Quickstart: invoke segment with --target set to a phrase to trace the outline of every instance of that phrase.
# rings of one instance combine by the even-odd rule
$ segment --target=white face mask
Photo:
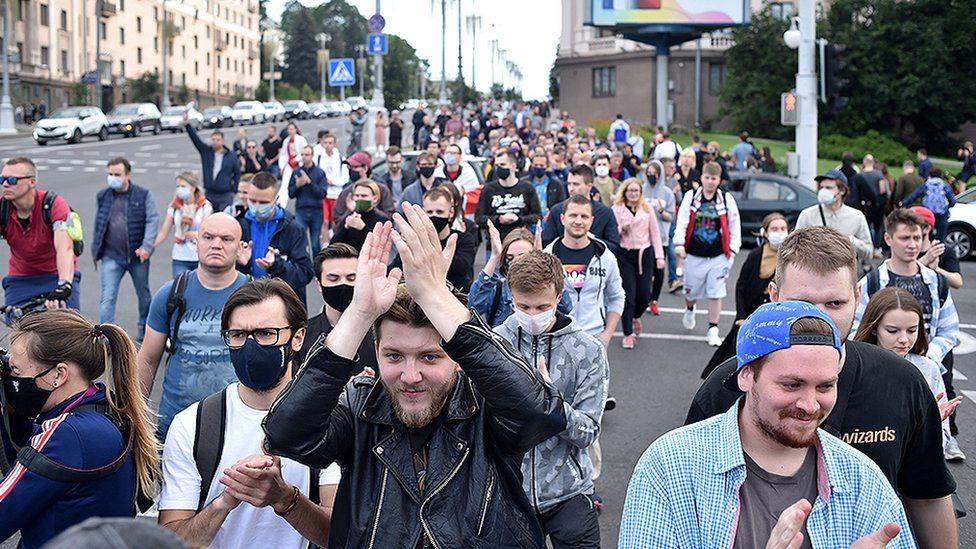
[[[766,238],[768,242],[773,249],[778,249],[778,248],[786,238],[788,235],[784,232],[770,232],[772,233],[767,233]]]
[[[820,204],[827,205],[831,204],[835,201],[836,197],[833,191],[823,188],[818,191],[818,200]]]
[[[600,177],[604,177],[608,176],[610,171],[609,166],[604,165],[600,165],[595,168],[596,175]]]
[[[524,312],[516,308],[514,312],[519,325],[522,329],[528,333],[535,336],[543,333],[549,329],[555,314],[555,307],[546,311],[533,315]]]

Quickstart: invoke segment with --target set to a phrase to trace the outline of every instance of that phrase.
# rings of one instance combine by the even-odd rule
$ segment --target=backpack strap
[[[827,227],[827,223],[825,217],[825,216],[822,205],[818,204],[818,209],[821,220],[824,227]]]
[[[46,191],[42,203],[42,218],[45,224],[53,231],[53,222],[51,216],[51,211],[54,202],[58,195],[52,191]]]
[[[166,303],[166,312],[170,327],[170,335],[167,339],[166,346],[166,351],[172,355],[178,344],[179,329],[181,321],[186,309],[186,304],[184,296],[189,280],[190,273],[194,271],[183,271],[177,277],[173,283]]]
[[[5,199],[0,199],[0,237],[5,236],[9,216],[10,214],[10,202]]]
[[[869,298],[879,291],[880,287],[880,275],[878,269],[872,269],[867,275],[867,281],[866,288]]]
[[[949,291],[949,287],[948,282],[945,276],[937,272],[937,279],[938,295],[939,299],[940,307],[943,306],[948,298]]]
[[[224,446],[226,418],[227,414],[226,397],[227,388],[206,397],[198,404],[196,412],[196,427],[193,448],[193,455],[196,466],[201,478],[200,490],[197,511],[202,510],[217,470]]]

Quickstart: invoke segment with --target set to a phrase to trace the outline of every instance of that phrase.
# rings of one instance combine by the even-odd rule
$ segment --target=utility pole
[[[481,16],[475,15],[469,15],[466,19],[472,38],[472,49],[471,68],[472,72],[471,79],[471,87],[477,89],[476,74],[476,54],[477,34],[480,29],[482,19]]]
[[[457,0],[458,22],[458,81],[463,83],[462,60],[462,34],[463,36],[462,27],[462,0]],[[463,94],[463,89],[458,92]]]
[[[491,78],[490,87],[494,87],[495,81],[495,63],[497,55],[498,49],[498,39],[493,39],[489,41],[490,52],[491,54]]]
[[[168,67],[169,47],[172,34],[172,30],[168,23],[168,14],[166,8],[166,0],[162,0],[162,14],[163,18],[162,23],[162,51],[162,105],[164,109],[170,106],[169,90],[170,84]]]
[[[96,45],[95,52],[95,74],[96,78],[94,99],[95,97],[95,106],[102,110],[103,106],[103,101],[102,78],[100,62],[101,50],[101,42],[102,10],[103,0],[96,0],[95,4],[96,8],[95,20],[96,22],[96,32],[95,39]]]
[[[802,185],[812,186],[817,173],[818,109],[818,88],[815,58],[816,25],[814,0],[799,0],[799,19],[800,41],[798,53],[798,70],[796,76],[796,86],[799,102],[799,123],[796,127],[795,134],[796,149],[799,159],[799,180]]]
[[[327,33],[319,33],[317,37],[319,44],[319,48],[318,57],[320,65],[321,79],[321,100],[324,104],[326,100],[326,88],[327,68],[327,64],[324,53],[325,51],[325,44],[328,38]]]
[[[3,33],[3,51],[1,52],[3,56],[2,65],[2,97],[0,97],[0,135],[8,135],[16,133],[15,124],[11,102],[10,93],[10,86],[9,61],[10,49],[9,38],[11,34],[9,30],[10,25],[9,21],[10,17],[8,0],[3,0],[3,25],[2,29]]]
[[[384,104],[383,83],[383,55],[374,55],[374,86],[372,103],[375,108],[382,108]],[[376,0],[376,14],[381,14],[381,0]]]
[[[443,105],[448,103],[446,84],[446,0],[441,0],[442,26],[442,41],[441,64],[441,77],[439,97],[439,104]]]
[[[359,60],[357,69],[359,69],[359,96],[364,98],[364,90],[365,56],[364,58],[366,47],[363,43],[355,46],[356,49],[359,55]]]

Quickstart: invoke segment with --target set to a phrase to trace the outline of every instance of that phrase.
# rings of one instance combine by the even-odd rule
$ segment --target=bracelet
[[[299,501],[300,491],[298,487],[293,485],[293,494],[291,499],[287,507],[283,512],[279,512],[273,508],[275,514],[282,517],[286,517],[289,513],[293,511]]]

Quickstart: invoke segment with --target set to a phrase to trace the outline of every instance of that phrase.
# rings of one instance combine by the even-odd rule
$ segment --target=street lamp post
[[[480,29],[482,19],[481,16],[475,15],[470,15],[465,18],[472,37],[472,46],[471,69],[472,73],[471,78],[472,83],[471,84],[472,88],[477,88],[476,81],[476,54],[477,34]]]
[[[358,53],[360,62],[357,64],[360,66],[356,68],[359,69],[359,96],[362,97],[364,96],[364,74],[365,60],[364,56],[365,54],[366,46],[362,44],[354,46]]]
[[[94,94],[95,104],[99,109],[103,108],[103,99],[102,78],[100,62],[101,52],[101,28],[102,8],[103,0],[96,0],[95,4],[96,8],[95,20],[96,24],[96,31],[95,40],[96,44],[95,53],[95,78],[96,78]]]
[[[441,0],[442,28],[442,40],[441,63],[441,77],[439,97],[439,104],[443,105],[448,103],[446,84],[446,0]]]
[[[11,36],[9,29],[9,5],[7,0],[3,0],[3,8],[2,12],[3,22],[3,51],[1,52],[3,57],[2,64],[2,97],[0,97],[0,135],[7,135],[16,133],[15,123],[13,113],[13,109],[11,104],[10,91],[9,59],[10,51],[9,36]]]
[[[374,86],[372,103],[375,108],[382,108],[384,104],[383,81],[383,55],[374,55]],[[381,14],[381,0],[376,0],[376,14]]]
[[[170,106],[169,88],[170,86],[168,66],[169,48],[172,31],[168,24],[168,16],[166,8],[166,0],[162,0],[162,30],[161,34],[163,44],[162,45],[162,104],[164,109]]]
[[[462,57],[462,0],[457,0],[458,22],[458,81],[463,84]],[[463,94],[463,89],[459,89],[459,93]]]
[[[321,100],[324,104],[326,100],[326,86],[327,66],[324,53],[325,49],[325,44],[328,39],[328,35],[325,33],[319,33],[317,37],[319,44],[319,50],[318,54],[320,66],[321,78]]]
[[[798,50],[798,60],[795,86],[798,98],[799,122],[795,131],[795,140],[799,166],[798,175],[801,184],[811,186],[817,174],[818,122],[818,94],[815,56],[816,26],[814,0],[799,0],[798,28],[794,26],[784,34],[784,40],[788,46]]]

